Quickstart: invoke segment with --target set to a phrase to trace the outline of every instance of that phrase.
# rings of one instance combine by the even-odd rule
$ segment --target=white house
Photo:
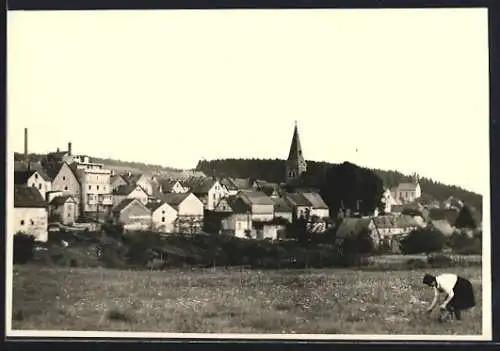
[[[395,204],[403,204],[410,203],[414,201],[422,196],[422,191],[421,187],[419,183],[418,176],[414,176],[411,182],[404,182],[400,183],[392,189],[392,196],[394,200]]]
[[[48,213],[47,204],[42,197],[39,191],[34,187],[15,185],[14,196],[13,224],[14,232],[11,234],[22,233],[33,235],[37,241],[46,242],[48,239]]]
[[[170,233],[174,232],[175,228],[175,223],[178,216],[177,210],[170,205],[165,202],[160,200],[152,201],[145,206],[151,211],[152,221],[152,230],[159,232]]]
[[[144,174],[133,174],[130,172],[126,173],[128,174],[122,175],[122,176],[129,185],[137,185],[142,187],[149,196],[152,196],[154,188],[152,178]]]
[[[40,193],[43,199],[46,200],[46,194],[52,190],[52,186],[50,178],[42,169],[34,170],[36,169],[29,169],[27,170],[18,170],[14,171],[14,184],[36,188]]]
[[[213,178],[189,178],[185,183],[191,193],[192,193],[201,200],[204,205],[206,210],[212,211],[222,198],[228,195],[228,191],[217,179]]]
[[[316,216],[321,219],[329,218],[330,214],[329,213],[329,207],[324,201],[320,194],[319,194],[315,192],[303,192],[301,195],[307,199],[311,205],[310,217],[311,216]]]
[[[128,185],[123,185],[119,186],[112,192],[113,198],[113,206],[115,206],[125,199],[137,199],[141,201],[145,206],[148,202],[149,197],[147,193],[140,185],[135,185],[132,184]]]
[[[61,191],[63,196],[72,196],[76,202],[77,209],[76,218],[82,213],[81,200],[81,184],[77,174],[76,164],[69,165],[69,164],[65,162],[58,166],[55,166],[48,170],[53,176],[52,181],[52,191]]]
[[[203,225],[204,209],[204,204],[194,194],[189,192],[190,193],[169,193],[161,196],[161,200],[171,206],[177,213],[177,218],[175,224],[175,231],[185,233],[194,233],[201,230]]]
[[[172,180],[168,179],[160,182],[160,192],[163,193],[185,193],[189,191],[189,188],[184,186],[183,185],[179,180]]]

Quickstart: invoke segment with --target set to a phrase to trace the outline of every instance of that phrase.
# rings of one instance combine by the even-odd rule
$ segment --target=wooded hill
[[[284,181],[285,167],[285,161],[278,159],[219,159],[215,160],[200,160],[197,165],[196,169],[203,172],[208,176],[246,178],[259,179],[267,181],[280,183]],[[422,189],[424,199],[429,200],[445,201],[450,197],[454,197],[474,207],[482,213],[482,196],[457,186],[443,184],[428,178],[421,178],[420,182]],[[320,184],[325,175],[327,170],[335,164],[325,162],[307,161],[307,177],[313,183]],[[390,171],[375,169],[366,169],[374,172],[382,181],[385,187],[392,187],[402,182],[410,180],[409,176],[397,171]]]

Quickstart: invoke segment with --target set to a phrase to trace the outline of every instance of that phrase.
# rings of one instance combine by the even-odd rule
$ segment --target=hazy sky
[[[136,11],[8,12],[8,130],[10,147],[17,151],[23,151],[23,128],[29,128],[29,152],[46,152],[65,147],[72,140],[74,153],[152,163],[192,169],[200,158],[287,158],[295,119],[298,121],[304,153],[308,160],[339,162],[347,160],[364,166],[413,172],[482,193],[489,192],[488,65],[487,11],[483,9],[422,10]]]

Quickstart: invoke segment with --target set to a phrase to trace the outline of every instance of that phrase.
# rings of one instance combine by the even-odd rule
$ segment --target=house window
[[[66,180],[66,178],[64,175],[62,179],[64,180],[62,181]]]
[[[21,226],[23,226],[25,223],[25,221],[23,220],[20,221]]]
[[[38,187],[39,190],[43,189],[42,188],[42,184],[39,184]]]
[[[38,174],[35,174],[35,179],[38,179]]]
[[[163,209],[162,214],[165,214],[165,211]]]
[[[162,217],[161,221],[164,222],[165,222],[165,217]]]
[[[68,189],[67,185],[66,187],[65,185],[64,190],[67,191]]]
[[[91,185],[90,186],[89,184],[88,189],[91,190]]]
[[[35,224],[33,220],[30,220],[30,224],[33,226]]]
[[[97,185],[97,190],[99,190],[99,185]]]

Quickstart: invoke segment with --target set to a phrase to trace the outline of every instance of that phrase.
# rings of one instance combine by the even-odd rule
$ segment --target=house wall
[[[144,189],[147,194],[147,195],[151,196],[153,193],[153,186],[152,181],[145,176],[143,176],[145,175],[141,176],[137,182],[137,185],[139,185]]]
[[[212,187],[208,192],[206,199],[206,209],[209,210],[213,210],[218,203],[219,203],[220,199],[224,198],[227,194],[224,187],[218,182],[218,181],[214,183]]]
[[[46,199],[46,194],[52,190],[52,185],[50,181],[46,181],[40,176],[38,172],[35,172],[27,181],[27,186],[30,187],[34,187],[39,191],[43,198],[44,199]]]
[[[79,170],[82,189],[82,197],[83,211],[92,213],[97,211],[104,212],[113,205],[113,201],[111,193],[112,192],[111,185],[111,172],[110,170],[94,167],[96,168],[83,169]]]
[[[81,191],[80,184],[78,180],[73,172],[67,164],[63,164],[59,172],[56,176],[52,182],[52,191],[61,191],[63,195],[69,195],[73,197],[77,204],[77,208],[76,219],[81,215],[81,210],[80,206],[81,202]]]
[[[152,214],[152,224],[153,230],[160,232],[169,233],[173,232],[175,229],[175,222],[177,218],[177,212],[172,207],[167,204],[163,204],[163,205],[156,209]]]
[[[233,214],[226,218],[221,221],[221,230],[229,230],[234,231],[234,236],[241,238],[247,238],[246,234],[246,230],[251,230],[251,219],[245,214]]]
[[[263,238],[266,239],[277,240],[278,238],[278,231],[281,230],[285,229],[285,226],[281,225],[269,225],[265,224],[263,228]]]
[[[186,197],[184,201],[179,205],[179,216],[199,216],[203,217],[204,213],[204,209],[203,204],[197,197],[192,194],[190,194],[190,195]]]
[[[295,209],[295,217],[298,218],[300,217],[303,212],[304,217],[308,209],[310,212],[312,209],[311,207],[305,206],[296,206]]]
[[[120,176],[113,179],[113,180],[110,185],[112,190],[116,190],[119,186],[126,185],[127,185],[127,182],[123,179],[124,178]]]
[[[63,205],[51,208],[51,213],[58,216],[61,223],[65,225],[71,225],[75,223],[77,217],[76,215],[78,210],[76,201],[72,200],[67,200]]]
[[[310,214],[311,216],[315,215],[319,217],[321,219],[329,217],[329,209],[316,209],[312,208]]]
[[[274,217],[277,218],[282,218],[286,219],[291,223],[293,219],[293,215],[292,212],[275,212]]]
[[[119,213],[118,220],[121,224],[126,225],[131,225],[135,224],[135,225],[139,224],[145,226],[150,226],[152,220],[150,210],[136,203],[133,203],[124,209]]]
[[[48,213],[46,208],[14,208],[13,214],[14,218],[14,234],[21,232],[35,236],[37,241],[47,242],[48,238]]]

